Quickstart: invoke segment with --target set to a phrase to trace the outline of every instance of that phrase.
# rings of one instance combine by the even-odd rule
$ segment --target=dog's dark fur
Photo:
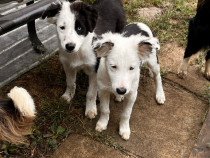
[[[203,2],[198,9],[197,13],[194,18],[191,19],[189,25],[188,42],[184,57],[185,58],[189,57],[193,54],[197,53],[200,49],[210,46],[210,20],[208,19],[210,15],[210,1],[207,0]],[[208,51],[206,58],[206,59],[210,59],[210,55]]]
[[[188,33],[188,41],[186,49],[184,55],[184,60],[185,60],[190,57],[194,54],[198,52],[199,50],[208,48],[210,45],[210,18],[209,20],[210,14],[210,1],[208,0],[204,0],[201,4],[200,2],[198,6],[197,12],[194,18],[190,19]],[[210,51],[208,51],[206,56],[206,60],[207,62],[210,58]],[[182,77],[182,73],[180,72],[179,73]],[[206,69],[208,66],[207,64]]]
[[[97,10],[98,14],[98,18],[95,29],[95,33],[99,35],[100,35],[109,31],[114,32],[119,32],[123,29],[126,24],[125,12],[124,11],[121,0],[97,0],[93,5],[93,7]]]

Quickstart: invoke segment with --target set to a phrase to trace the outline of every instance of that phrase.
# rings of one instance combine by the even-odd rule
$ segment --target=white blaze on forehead
[[[57,26],[62,25],[68,26],[68,28],[74,28],[76,17],[75,19],[75,14],[71,11],[70,7],[70,3],[66,1],[67,2],[63,2],[62,6],[59,16],[57,23],[59,25]]]

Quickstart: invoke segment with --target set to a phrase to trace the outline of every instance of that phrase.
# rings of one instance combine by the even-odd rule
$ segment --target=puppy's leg
[[[150,57],[147,62],[147,63],[149,67],[153,73],[154,75],[154,79],[156,83],[156,100],[158,104],[164,104],[165,100],[165,94],[162,86],[162,82],[160,72],[160,65],[159,65],[157,57],[155,53],[153,55],[152,53]]]
[[[186,76],[187,76],[188,66],[188,62],[191,56],[199,51],[202,47],[202,42],[198,40],[201,40],[202,39],[202,35],[203,33],[202,31],[201,33],[199,29],[196,29],[198,28],[194,26],[194,24],[192,20],[191,20],[189,24],[189,26],[188,41],[187,45],[184,55],[183,61],[179,68],[178,69],[178,77],[183,78]],[[195,32],[195,31],[200,32],[198,37],[198,33]]]
[[[210,80],[210,51],[207,52],[206,60],[205,71],[205,75],[208,80]]]
[[[109,108],[110,96],[110,92],[106,91],[100,90],[99,91],[98,95],[99,93],[100,103],[100,110],[101,112],[100,117],[96,125],[96,131],[101,132],[102,132],[102,131],[107,129],[107,123],[108,125],[110,111]]]
[[[124,140],[128,140],[130,137],[130,127],[129,123],[130,117],[134,103],[136,99],[137,95],[137,91],[133,92],[127,96],[125,98],[124,104],[123,111],[121,115],[120,124],[119,133],[122,137]]]
[[[88,118],[92,119],[95,118],[95,117],[97,114],[96,100],[97,94],[97,86],[96,77],[96,73],[91,73],[89,76],[89,86],[86,98],[86,109],[85,114]]]
[[[62,96],[62,98],[66,100],[68,102],[70,102],[73,97],[74,97],[76,86],[75,82],[76,80],[76,70],[70,67],[69,63],[63,63],[62,62],[63,66],[66,76],[66,81],[67,85],[65,93]]]

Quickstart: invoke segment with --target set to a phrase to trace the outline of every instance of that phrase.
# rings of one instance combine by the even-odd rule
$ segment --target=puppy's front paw
[[[188,72],[187,67],[187,66],[183,64],[179,67],[178,72],[178,77],[184,79],[187,75]]]
[[[103,124],[103,123],[98,121],[96,126],[95,130],[99,132],[103,132],[102,131],[107,129],[107,125]]]
[[[158,104],[164,104],[164,103],[166,99],[165,100],[165,96],[164,92],[159,92],[161,93],[157,93],[156,96],[156,100]]]
[[[61,97],[69,103],[70,103],[71,99],[72,99],[69,94],[64,93]]]
[[[97,110],[95,109],[88,109],[90,110],[86,109],[85,116],[90,119],[94,119],[97,115]]]
[[[124,140],[128,140],[130,137],[130,129],[120,129],[119,133]]]
[[[117,102],[121,102],[124,101],[124,96],[120,95],[116,95],[115,98],[116,103]]]

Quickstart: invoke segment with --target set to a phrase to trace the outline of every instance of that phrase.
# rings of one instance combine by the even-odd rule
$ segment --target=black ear
[[[93,32],[94,28],[95,28],[98,16],[98,13],[96,9],[91,6],[87,3],[83,2],[74,2],[76,3],[72,3],[70,7],[71,7],[71,10],[77,13],[78,13],[78,19],[84,19],[85,21],[85,25],[87,28],[89,32]]]
[[[44,18],[48,17],[46,18],[53,17],[57,14],[58,14],[61,9],[61,3],[59,2],[53,2],[55,3],[51,3],[49,7],[47,7],[47,8],[42,14],[42,19],[46,19]]]

